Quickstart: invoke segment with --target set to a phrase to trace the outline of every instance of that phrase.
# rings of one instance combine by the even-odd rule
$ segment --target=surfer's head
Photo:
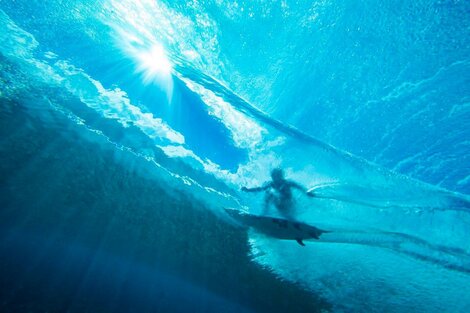
[[[271,171],[271,176],[273,181],[279,181],[284,179],[284,174],[282,169],[280,168],[276,168]]]

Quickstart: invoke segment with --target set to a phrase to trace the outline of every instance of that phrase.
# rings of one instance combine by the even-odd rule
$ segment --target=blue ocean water
[[[457,0],[375,1],[166,1],[154,0],[44,1],[0,0],[0,310],[6,312],[470,312],[470,10],[470,2]],[[263,194],[241,193],[240,186],[256,187],[269,180],[272,168],[283,167],[287,177],[315,190],[315,199],[296,193],[296,219],[332,231],[302,247],[294,241],[275,239],[240,227],[223,211],[226,206],[257,214],[263,209]]]

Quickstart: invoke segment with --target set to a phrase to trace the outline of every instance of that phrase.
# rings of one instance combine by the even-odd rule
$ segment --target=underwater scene
[[[46,0],[0,0],[0,312],[211,312],[470,312],[470,1],[462,0],[309,0],[206,0]]]

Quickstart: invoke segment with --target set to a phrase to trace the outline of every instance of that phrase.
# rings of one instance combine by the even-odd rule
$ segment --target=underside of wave
[[[96,81],[78,69],[59,61],[53,66],[35,58],[33,52],[38,44],[33,37],[15,26],[4,14],[4,26],[17,31],[2,35],[2,63],[9,80],[16,79],[15,86],[19,86],[26,81],[37,84],[34,88],[29,87],[29,91],[37,89],[42,96],[29,103],[30,109],[36,106],[43,117],[44,107],[39,104],[46,94],[48,105],[80,124],[84,124],[92,131],[97,132],[120,149],[129,150],[143,159],[153,159],[162,171],[180,179],[184,186],[193,185],[197,188],[187,188],[192,194],[196,193],[208,203],[219,203],[222,199],[233,204],[238,202],[236,192],[221,180],[214,179],[207,168],[195,168],[165,155],[155,144],[168,145],[181,143],[179,134],[168,129],[160,119],[152,118],[143,113],[123,96],[118,104],[127,106],[130,112],[123,110],[117,111],[106,101],[121,94],[108,92]],[[411,208],[465,211],[470,211],[470,202],[467,197],[415,181],[398,174],[392,173],[362,159],[340,150],[279,121],[272,118],[251,105],[215,79],[189,66],[177,64],[175,68],[176,78],[194,82],[213,92],[237,110],[253,118],[256,122],[272,128],[264,141],[274,139],[276,132],[296,142],[277,147],[266,147],[270,151],[279,152],[277,156],[284,159],[285,165],[289,166],[288,156],[283,151],[288,146],[295,163],[292,167],[311,178],[316,175],[315,170],[330,172],[339,167],[333,175],[339,182],[320,184],[312,188],[317,198],[341,201],[362,207],[379,208]],[[345,231],[340,230],[325,235],[322,241],[341,243],[353,243],[375,246],[389,249],[460,271],[468,272],[470,268],[468,257],[465,251],[440,245],[434,245],[405,233]],[[351,184],[347,180],[369,180],[378,186]],[[376,211],[372,210],[360,215],[365,219]],[[311,145],[327,153],[319,155],[317,150],[312,150]],[[15,45],[23,47],[23,51],[19,54]],[[319,165],[313,170],[309,166],[313,162]],[[417,195],[415,198],[405,198],[406,195]],[[204,196],[208,190],[214,196]],[[23,90],[18,90],[15,96]],[[157,127],[151,129],[149,125]]]

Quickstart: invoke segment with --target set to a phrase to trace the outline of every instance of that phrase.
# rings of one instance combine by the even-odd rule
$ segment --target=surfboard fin
[[[305,245],[302,240],[303,239],[296,239],[297,243],[302,246],[306,246]]]

